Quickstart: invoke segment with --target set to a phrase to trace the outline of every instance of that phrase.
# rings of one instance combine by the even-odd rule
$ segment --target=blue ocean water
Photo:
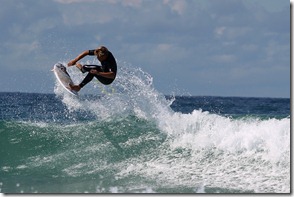
[[[92,81],[92,88],[98,93],[94,95],[81,94],[77,97],[68,94],[56,82],[54,94],[22,93],[0,93],[0,187],[1,193],[197,193],[290,193],[290,99],[286,98],[209,97],[203,96],[164,96],[152,86],[152,77],[140,69],[129,67],[119,71],[118,78],[111,87],[103,87]],[[79,80],[78,74],[72,71],[73,80]],[[132,73],[131,77],[126,74]]]

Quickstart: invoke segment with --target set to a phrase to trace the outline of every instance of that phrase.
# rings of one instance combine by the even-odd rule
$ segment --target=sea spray
[[[280,120],[276,119],[262,120],[250,118],[234,119],[198,110],[194,110],[191,114],[184,114],[176,112],[171,115],[166,115],[162,119],[159,126],[162,130],[174,137],[174,145],[188,147],[192,149],[196,149],[210,147],[214,147],[231,152],[254,151],[265,151],[270,155],[268,159],[275,160],[280,160],[279,155],[289,149],[291,142],[286,140],[290,138],[289,125],[289,119],[285,118]]]
[[[147,119],[156,119],[160,114],[173,113],[169,106],[173,103],[166,99],[163,94],[159,93],[153,86],[153,77],[139,68],[132,67],[127,64],[119,67],[117,77],[113,84],[111,84],[114,93],[101,94],[95,99],[79,99],[79,98],[68,94],[64,91],[62,91],[60,86],[56,84],[54,91],[57,95],[67,107],[70,110],[81,110],[96,114],[98,118],[108,118],[112,116],[120,116],[126,114],[133,114],[139,117]],[[100,86],[96,85],[97,82],[95,78],[91,81],[93,88],[93,92],[100,92]],[[79,71],[72,70],[68,72],[73,76],[73,81],[79,81],[81,77],[75,73]]]
[[[0,155],[1,159],[0,173],[1,191],[14,193],[23,192],[75,193],[88,192],[119,192],[192,193],[196,192],[207,193],[246,193],[250,192],[275,193],[290,193],[290,99],[266,99],[203,97],[173,97],[168,99],[153,86],[152,76],[138,68],[120,63],[117,78],[111,86],[115,91],[102,92],[96,78],[81,90],[78,98],[69,94],[56,82],[55,95],[5,93],[1,99],[0,123],[1,143]],[[67,70],[77,85],[84,77],[75,67]],[[93,95],[85,95],[85,88],[92,91]],[[262,105],[262,111],[258,110],[260,105]],[[275,108],[271,107],[274,101]]]
[[[152,86],[153,77],[139,68],[124,65],[119,69],[117,78],[113,84],[115,92],[111,94],[105,94],[94,100],[81,99],[64,95],[61,99],[70,110],[83,110],[96,115],[98,121],[103,120],[110,122],[118,118],[123,121],[130,116],[155,124],[161,133],[165,134],[164,140],[159,140],[154,154],[149,153],[138,157],[132,157],[124,160],[124,164],[119,164],[120,168],[116,175],[120,179],[125,179],[130,174],[155,180],[157,185],[168,187],[178,187],[180,186],[202,188],[204,183],[206,188],[227,188],[238,191],[248,192],[289,192],[290,138],[290,118],[274,119],[276,118],[262,119],[252,117],[234,118],[211,113],[200,109],[195,109],[190,113],[174,112],[170,107],[175,98],[168,100]],[[126,147],[130,144],[137,146],[145,141],[154,138],[158,135],[154,133],[147,135],[141,135],[118,144],[122,147]],[[119,128],[115,126],[116,132],[121,132]]]

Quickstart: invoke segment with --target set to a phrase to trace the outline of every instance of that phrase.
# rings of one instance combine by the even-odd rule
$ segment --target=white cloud
[[[170,51],[172,49],[172,45],[171,44],[161,43],[163,44],[158,44],[157,48],[158,50],[163,52],[164,51]]]
[[[265,48],[266,56],[265,61],[266,59],[267,63],[271,63],[271,64],[276,61],[274,60],[279,60],[281,63],[281,57],[290,53],[289,50],[289,45],[291,44],[281,44],[276,41],[270,41],[266,47]],[[282,67],[287,66],[289,65],[287,65],[276,65]]]
[[[38,51],[40,50],[41,46],[39,42],[40,41],[34,40],[34,41],[18,42],[8,41],[3,44],[2,47],[4,47],[6,51],[12,54],[13,55],[5,55],[7,56],[1,58],[5,63],[6,59],[10,57],[11,59],[8,60],[10,64],[16,65],[7,69],[16,70],[21,68],[24,69],[30,69],[36,65],[36,62],[30,62],[33,60],[37,59]],[[27,64],[28,62],[32,63],[28,66]]]
[[[96,2],[96,3],[113,4],[120,4],[127,7],[133,7],[137,8],[141,6],[142,2],[142,0],[54,0],[55,2],[63,4],[70,4],[81,3],[83,4]]]
[[[54,1],[62,4],[66,4],[79,3],[83,3],[94,2],[98,0],[54,0]]]
[[[226,29],[226,27],[224,26],[220,26],[222,27],[216,27],[214,32],[217,38],[218,36],[218,38],[222,36],[223,36]]]
[[[170,6],[171,10],[175,12],[180,15],[182,15],[185,11],[187,8],[187,2],[184,0],[163,0],[163,3],[169,6]]]
[[[237,58],[235,55],[229,54],[223,54],[221,55],[217,55],[213,57],[213,60],[219,63],[229,63],[234,62],[238,59]]]
[[[113,17],[110,15],[105,15],[101,14],[98,18],[96,13],[89,12],[85,14],[83,10],[80,10],[75,12],[75,15],[73,15],[69,13],[63,13],[62,15],[63,21],[65,25],[72,25],[77,26],[87,24],[93,24],[97,23],[100,24],[104,24],[109,22],[112,21]]]
[[[172,7],[172,11],[173,10],[179,14],[182,15],[186,9],[187,6],[186,1],[182,0],[180,1],[175,1]]]
[[[252,44],[248,43],[250,44],[246,43],[240,47],[245,51],[252,52],[256,52],[258,49],[259,48],[257,44]]]
[[[96,46],[101,42],[111,48],[116,57],[148,71],[152,75],[160,76],[165,73],[168,65],[170,73],[161,84],[162,88],[168,82],[168,77],[176,76],[180,79],[190,76],[186,81],[195,81],[194,73],[205,73],[204,77],[215,77],[215,81],[220,81],[219,72],[234,73],[241,77],[243,68],[251,69],[257,67],[263,71],[256,74],[256,78],[262,73],[261,77],[271,78],[273,65],[282,67],[282,70],[289,70],[290,42],[289,13],[284,11],[269,12],[256,4],[245,5],[245,1],[227,0],[197,0],[192,1],[180,0],[145,1],[139,0],[64,0],[42,1],[16,1],[3,1],[0,14],[1,30],[0,41],[2,45],[0,52],[3,65],[13,62],[14,65],[22,65],[28,69],[33,69],[34,59],[47,56],[46,62],[42,61],[42,65],[50,65],[57,61],[73,57],[82,50]],[[186,89],[190,89],[192,94],[196,91],[201,91],[201,87],[182,83]],[[185,70],[189,70],[189,74],[177,72],[179,67]],[[239,65],[245,65],[245,67],[238,69]],[[229,82],[238,84],[238,80]],[[160,77],[154,81],[161,81]],[[200,82],[205,85],[205,81]],[[215,84],[217,89],[219,84]],[[268,0],[269,4],[273,1]],[[16,2],[20,4],[15,6]]]
[[[245,36],[252,32],[252,28],[251,27],[241,26],[222,26],[220,27],[216,27],[214,31],[216,39],[217,38],[223,38],[233,40],[237,39],[239,37]]]
[[[130,7],[138,8],[141,7],[142,1],[143,0],[120,0],[118,1],[122,3],[122,5]]]

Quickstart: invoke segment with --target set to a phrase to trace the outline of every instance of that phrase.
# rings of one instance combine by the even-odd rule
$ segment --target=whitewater
[[[117,78],[111,86],[102,86],[93,80],[89,85],[98,95],[82,95],[76,97],[69,94],[55,81],[54,95],[30,95],[23,101],[12,100],[13,104],[5,104],[9,95],[3,95],[0,128],[2,152],[0,156],[6,160],[1,162],[0,177],[0,190],[5,193],[114,193],[157,193],[290,193],[290,111],[282,116],[263,111],[262,115],[246,113],[239,115],[218,113],[192,106],[199,98],[189,98],[191,103],[185,105],[189,107],[189,112],[183,112],[185,100],[175,96],[166,97],[154,88],[152,76],[141,69],[120,62]],[[80,81],[83,75],[75,69],[67,69],[74,82]],[[177,111],[173,107],[178,100],[182,101]],[[235,97],[234,104],[243,103]],[[272,102],[277,100],[261,100],[257,102]],[[237,105],[238,110],[247,111]],[[231,106],[232,99],[226,103]]]

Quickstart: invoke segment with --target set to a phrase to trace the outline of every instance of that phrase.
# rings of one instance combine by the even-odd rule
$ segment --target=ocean
[[[290,98],[260,98],[197,96],[165,96],[154,88],[152,76],[138,68],[127,67],[119,70],[116,81],[110,86],[105,87],[94,81],[87,85],[95,94],[83,94],[83,89],[78,97],[68,94],[52,76],[52,83],[55,83],[54,93],[48,94],[9,92],[0,92],[0,160],[0,193],[185,193],[289,193],[291,189],[290,182]],[[80,73],[71,70],[74,80],[80,80]]]

